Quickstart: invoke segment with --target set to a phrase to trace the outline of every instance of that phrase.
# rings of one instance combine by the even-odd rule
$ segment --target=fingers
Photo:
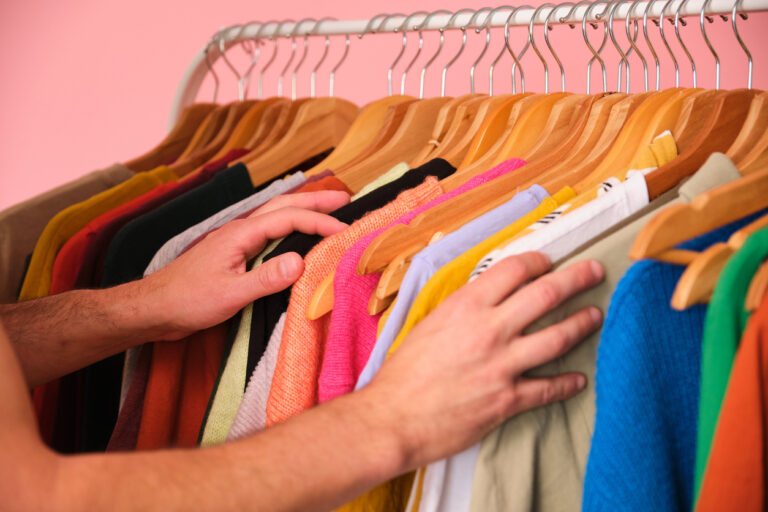
[[[551,267],[547,256],[538,252],[527,252],[502,260],[465,287],[462,293],[471,297],[471,300],[484,305],[495,306],[505,299],[524,283],[546,272]]]
[[[283,237],[295,231],[316,235],[329,236],[345,229],[347,225],[326,214],[294,207],[287,207],[251,218],[234,221],[229,223],[230,229],[237,231],[235,238],[242,246],[241,248],[249,258],[255,256],[265,245],[267,241]]]
[[[565,400],[579,393],[586,385],[586,378],[581,373],[569,373],[550,378],[518,379],[514,387],[510,391],[510,397],[506,414],[511,415],[555,402]]]
[[[268,260],[258,267],[244,274],[238,284],[240,288],[238,295],[240,302],[244,305],[257,299],[283,290],[294,283],[299,277],[303,271],[304,267],[303,259],[296,253],[286,253]]]
[[[517,375],[562,356],[568,352],[578,343],[600,327],[602,315],[598,308],[588,307],[574,314],[563,321],[532,334],[518,338],[509,345],[509,357],[512,373]]]
[[[555,308],[567,299],[600,283],[605,275],[602,265],[594,260],[585,260],[573,264],[562,270],[543,276],[514,294],[500,305],[503,317],[508,319],[509,336],[520,332],[528,325],[547,312]]]
[[[284,194],[271,199],[252,213],[249,218],[261,215],[284,208],[292,207],[316,211],[325,213],[329,213],[349,203],[350,197],[347,193],[340,191],[320,191],[316,192],[291,194]]]

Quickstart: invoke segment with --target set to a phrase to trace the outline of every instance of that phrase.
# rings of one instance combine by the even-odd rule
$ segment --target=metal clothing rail
[[[424,26],[418,28],[423,31],[450,30],[484,27],[528,26],[535,14],[534,24],[543,24],[554,8],[557,12],[550,19],[550,24],[581,23],[589,9],[588,22],[602,22],[606,20],[602,15],[605,11],[585,3],[574,7],[568,3],[539,9],[521,7],[510,17],[510,10],[500,10],[491,13],[490,21],[486,16],[476,16],[472,24],[474,12],[437,14],[431,15]],[[367,30],[371,33],[390,33],[400,28],[410,31],[423,22],[426,16],[393,16],[374,23],[370,20],[325,20],[318,27],[307,23],[307,30],[298,34],[302,36],[358,35]],[[171,111],[169,128],[173,127],[183,108],[193,103],[211,65],[222,55],[218,45],[207,45],[197,53],[188,67],[177,89]],[[227,48],[241,41],[251,40],[257,37],[291,37],[296,27],[296,22],[262,24],[253,22],[244,27],[235,26],[224,29],[216,35]],[[632,17],[636,18],[648,9],[648,18],[658,18],[666,6],[665,16],[673,18],[680,2],[675,2],[672,7],[667,6],[667,2],[651,0],[634,5]],[[734,0],[710,0],[704,14],[730,14],[734,6]],[[768,0],[741,0],[738,7],[738,13],[768,11]],[[707,0],[680,0],[685,3],[680,10],[680,16],[699,16]],[[614,20],[625,20],[633,3],[626,1],[616,8]],[[608,8],[610,2],[597,0]],[[404,20],[408,25],[402,28]]]

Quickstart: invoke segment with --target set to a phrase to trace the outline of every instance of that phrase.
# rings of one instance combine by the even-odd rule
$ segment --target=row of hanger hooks
[[[468,29],[472,28],[478,34],[485,30],[485,44],[469,69],[469,88],[473,94],[476,90],[476,71],[492,44],[491,21],[496,13],[509,11],[503,29],[504,45],[488,67],[488,94],[494,94],[494,70],[506,53],[512,58],[511,87],[513,93],[518,92],[517,79],[519,74],[520,91],[525,92],[525,72],[521,60],[530,47],[543,67],[545,93],[549,92],[550,73],[548,63],[535,38],[535,20],[543,16],[544,42],[560,73],[560,89],[566,91],[566,70],[548,36],[553,24],[567,24],[574,30],[577,24],[569,20],[579,7],[586,6],[581,22],[581,32],[584,44],[592,55],[586,66],[586,92],[591,93],[592,64],[599,64],[603,92],[608,92],[608,75],[604,50],[609,39],[619,57],[616,90],[630,92],[630,55],[634,52],[642,65],[644,90],[649,91],[649,60],[636,43],[641,31],[655,69],[655,90],[660,89],[661,59],[649,36],[649,23],[657,28],[659,37],[673,65],[676,87],[680,86],[680,65],[664,31],[664,18],[674,29],[675,37],[690,66],[693,88],[699,84],[696,63],[681,34],[680,27],[687,24],[681,13],[689,0],[583,0],[578,2],[546,3],[534,8],[528,5],[487,7],[477,9],[422,11],[411,13],[378,14],[369,20],[363,31],[357,34],[345,34],[344,51],[329,72],[328,95],[333,97],[336,74],[347,58],[350,50],[350,35],[356,35],[359,40],[367,35],[384,33],[383,28],[391,20],[402,20],[390,33],[402,33],[402,46],[386,72],[388,95],[394,94],[394,70],[406,53],[409,41],[408,32],[417,32],[418,41],[415,53],[401,73],[399,94],[406,94],[406,79],[421,55],[424,47],[424,30],[436,15],[450,15],[446,24],[438,28],[439,40],[436,51],[422,66],[419,77],[418,97],[423,99],[426,74],[443,50],[447,30],[458,29],[461,33],[461,46],[441,70],[440,95],[444,97],[448,72],[466,49]],[[254,21],[244,24],[223,28],[212,36],[205,48],[205,62],[214,83],[214,102],[218,96],[219,80],[210,59],[211,50],[217,48],[226,64],[236,77],[238,97],[241,101],[248,97],[252,74],[261,58],[263,45],[272,43],[272,55],[258,72],[256,97],[262,98],[264,92],[263,79],[280,52],[280,38],[290,39],[290,56],[277,77],[277,96],[284,96],[284,80],[290,74],[290,97],[296,100],[298,75],[307,58],[310,37],[317,37],[323,24],[336,18],[325,17],[320,19]],[[700,32],[715,63],[715,88],[720,89],[721,59],[707,34],[707,23],[714,23],[714,18],[706,12],[712,0],[704,0],[698,16]],[[753,69],[752,54],[739,33],[736,18],[747,19],[747,14],[739,11],[742,0],[734,0],[731,11],[731,27],[736,40],[747,58],[747,87],[752,89]],[[517,54],[510,43],[510,25],[521,10],[534,10],[527,27],[527,40]],[[310,97],[316,97],[317,74],[327,59],[331,43],[330,36],[325,34],[323,54],[310,72]],[[616,36],[615,18],[618,8],[625,3],[630,4],[624,20],[624,30],[629,47],[623,48]],[[241,73],[227,57],[227,50],[234,46],[240,46],[250,58],[247,68]],[[590,41],[588,25],[602,36],[597,47]],[[656,3],[663,4],[658,18],[650,18],[649,14]],[[239,31],[234,43],[225,41],[224,35],[234,29]],[[239,37],[254,26],[256,30],[254,38],[244,39]],[[471,14],[468,23],[457,25],[457,19],[464,14]],[[299,41],[303,36],[303,51],[294,66]],[[286,24],[293,24],[293,28],[286,36],[280,32]],[[727,16],[721,14],[722,21],[728,21]]]

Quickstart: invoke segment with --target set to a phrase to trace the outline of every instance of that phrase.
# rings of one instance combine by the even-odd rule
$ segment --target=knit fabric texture
[[[723,402],[705,473],[698,496],[696,512],[719,512],[725,510],[736,510],[746,512],[760,512],[766,510],[766,490],[768,486],[768,425],[766,421],[768,413],[768,325],[768,302],[765,298],[750,319],[734,361],[726,395]]]
[[[317,384],[322,356],[323,344],[327,330],[329,315],[313,321],[306,317],[309,304],[317,287],[333,271],[344,253],[356,242],[369,233],[391,223],[404,214],[430,201],[441,194],[442,190],[437,178],[429,175],[421,185],[400,193],[394,201],[354,222],[349,228],[322,241],[305,256],[305,268],[303,274],[293,285],[286,318],[286,322],[267,406],[267,425],[273,425],[317,404]]]
[[[359,375],[367,361],[376,339],[376,331],[380,315],[368,315],[367,308],[370,297],[375,291],[381,277],[381,272],[358,276],[357,267],[360,259],[367,248],[379,235],[396,224],[408,224],[419,214],[439,204],[520,167],[526,163],[522,160],[514,159],[502,163],[494,168],[471,179],[463,185],[404,215],[388,226],[368,234],[355,244],[345,253],[335,271],[334,284],[334,303],[318,385],[318,401],[323,402],[352,391]]]
[[[728,384],[732,364],[743,333],[746,328],[750,314],[744,307],[746,295],[753,276],[768,254],[768,228],[764,228],[750,235],[743,245],[728,261],[721,273],[711,299],[706,318],[702,347],[700,399],[699,403],[696,459],[695,488],[697,493],[704,473],[721,406]]]
[[[605,511],[690,510],[692,506],[697,414],[702,340],[706,306],[698,305],[681,312],[673,310],[669,304],[684,267],[654,261],[644,260],[633,265],[619,282],[606,315],[598,349],[596,379],[596,410],[595,425],[585,478],[582,511]],[[682,244],[681,248],[700,252],[716,242],[725,241],[735,231],[755,218],[751,216]]]

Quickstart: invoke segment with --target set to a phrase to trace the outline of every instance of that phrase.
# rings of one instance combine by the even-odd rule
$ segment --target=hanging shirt
[[[710,448],[720,412],[720,407],[728,385],[731,368],[740,340],[748,322],[750,314],[744,307],[746,295],[753,276],[768,254],[768,229],[764,228],[752,234],[740,249],[729,260],[721,273],[714,291],[707,312],[702,347],[701,372],[701,390],[698,413],[698,426],[696,448],[695,490],[698,491],[707,463]]]
[[[283,179],[276,180],[260,191],[227,207],[204,220],[188,228],[167,241],[155,254],[144,273],[145,276],[155,272],[174,260],[191,243],[200,236],[233,220],[243,212],[250,211],[262,205],[272,198],[284,193],[306,181],[305,175],[301,172],[297,172]]]
[[[350,203],[330,214],[336,219],[349,224],[361,218],[369,212],[379,209],[395,199],[399,193],[421,184],[427,176],[434,176],[440,179],[452,174],[456,169],[442,159],[435,159],[415,169],[408,171],[400,178]],[[247,375],[250,375],[264,351],[269,338],[280,315],[287,310],[291,290],[289,288],[281,292],[262,298],[255,302],[249,343]],[[315,235],[308,235],[301,233],[293,233],[284,239],[266,259],[270,259],[286,252],[295,252],[304,257],[323,237]]]
[[[699,490],[696,511],[701,512],[732,510],[747,512],[763,512],[766,508],[766,490],[768,486],[768,476],[766,469],[768,462],[768,425],[766,421],[768,414],[768,306],[768,300],[764,299],[749,321],[736,355],[728,384],[728,388],[721,407],[716,430],[709,454],[706,470]]]
[[[517,415],[489,434],[483,441],[476,461],[471,490],[471,511],[507,510],[512,512],[568,509],[581,502],[585,470],[595,418],[595,363],[600,330],[589,335],[564,356],[529,372],[533,375],[549,376],[570,371],[582,372],[587,378],[587,387],[579,394],[565,401],[537,408]],[[717,154],[712,156],[702,168],[676,190],[669,191],[632,217],[605,233],[601,238],[575,251],[555,268],[564,268],[578,261],[589,258],[602,262],[606,277],[599,285],[572,298],[528,327],[525,332],[535,332],[559,322],[588,306],[595,306],[604,311],[608,309],[613,291],[631,263],[627,255],[636,236],[664,205],[690,202],[697,195],[739,177],[740,173],[725,155]],[[450,471],[443,487],[457,493],[462,489],[462,484],[450,479]],[[452,458],[448,460],[449,470],[453,462]]]
[[[470,282],[507,257],[529,251],[539,251],[547,254],[553,263],[558,261],[584,243],[594,238],[613,226],[635,213],[648,204],[649,198],[645,179],[642,174],[634,174],[624,182],[620,182],[611,187],[609,191],[570,213],[552,220],[546,217],[538,221],[528,229],[528,235],[517,239],[504,247],[490,252],[477,264],[470,278]]]
[[[53,266],[59,249],[89,222],[100,215],[146,192],[158,185],[177,179],[168,167],[160,167],[155,170],[135,175],[123,183],[59,212],[48,224],[36,244],[19,298],[22,301],[45,296],[49,293]]]
[[[306,256],[304,272],[293,285],[286,318],[286,323],[271,387],[267,410],[267,424],[271,425],[285,420],[317,404],[317,385],[322,357],[323,344],[330,316],[326,315],[316,320],[308,320],[307,311],[314,292],[323,280],[334,271],[343,254],[363,236],[391,223],[399,217],[428,203],[443,193],[437,178],[430,176],[418,186],[400,193],[395,200],[358,220],[344,230],[327,238],[316,245]]]
[[[75,180],[50,190],[0,212],[0,253],[0,275],[4,276],[0,284],[0,303],[11,303],[16,301],[26,266],[24,261],[33,251],[38,240],[53,217],[67,208],[114,187],[130,179],[135,174],[123,164],[115,164],[105,169],[89,173]]]
[[[606,316],[597,355],[596,408],[595,425],[584,482],[583,510],[639,510],[690,510],[693,505],[694,470],[696,441],[692,434],[696,429],[703,330],[706,307],[698,305],[681,312],[672,310],[669,304],[684,267],[648,260],[633,264],[618,284]],[[683,249],[701,251],[715,243],[726,241],[732,233],[759,217],[754,215],[682,244]]]
[[[463,185],[407,213],[388,226],[377,230],[365,236],[346,252],[336,268],[334,279],[334,305],[331,315],[318,385],[318,400],[322,402],[352,391],[359,375],[367,361],[376,339],[376,328],[380,315],[369,315],[367,311],[368,300],[375,291],[381,277],[381,273],[358,275],[357,270],[358,263],[369,245],[382,233],[396,224],[409,224],[416,216],[433,207],[518,168],[526,163],[521,160],[509,160],[494,168],[471,179]]]

